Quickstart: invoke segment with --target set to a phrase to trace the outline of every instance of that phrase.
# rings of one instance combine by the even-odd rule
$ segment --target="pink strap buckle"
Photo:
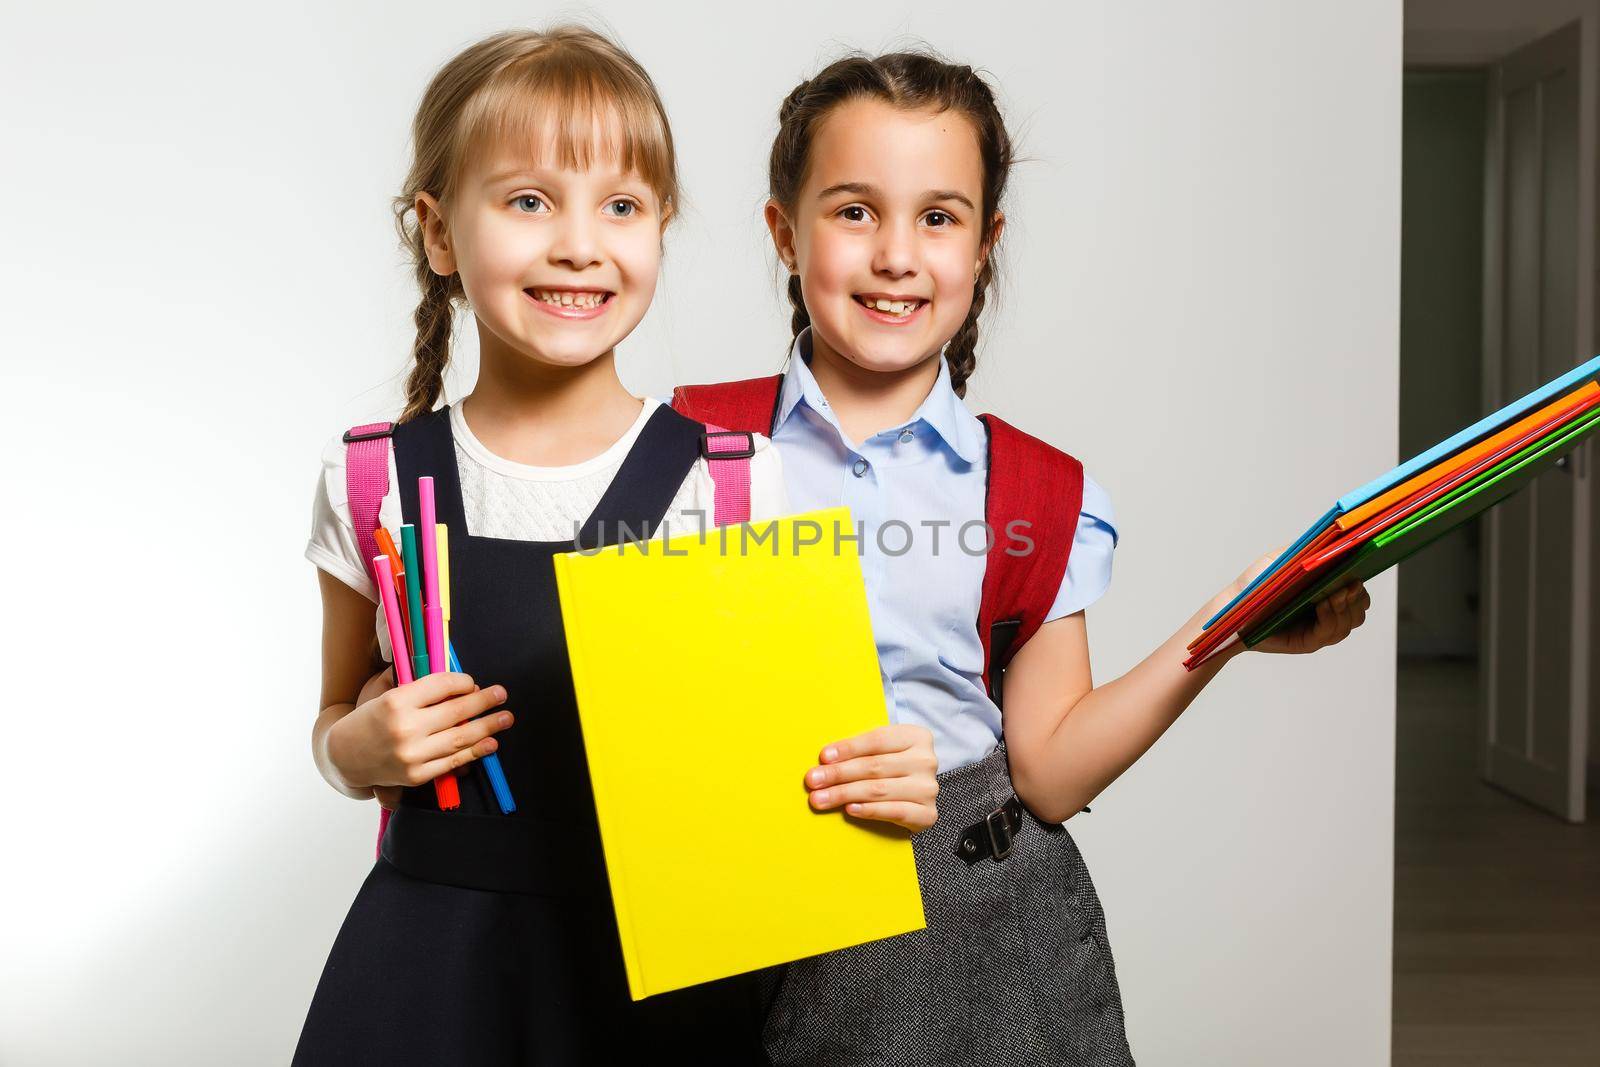
[[[706,423],[707,429],[701,436],[701,453],[706,458],[714,486],[714,524],[720,526],[748,522],[750,518],[750,459],[755,453],[754,436],[748,432],[730,431]]]

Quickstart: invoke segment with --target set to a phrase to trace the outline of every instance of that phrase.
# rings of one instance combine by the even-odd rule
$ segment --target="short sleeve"
[[[1067,569],[1055,601],[1046,618],[1047,622],[1083,610],[1101,597],[1109,586],[1112,570],[1112,558],[1118,535],[1109,494],[1085,474],[1083,482],[1083,497]]]
[[[779,450],[767,437],[755,433],[756,453],[751,459],[751,488],[750,509],[752,521],[762,521],[789,514],[791,510],[789,505]]]

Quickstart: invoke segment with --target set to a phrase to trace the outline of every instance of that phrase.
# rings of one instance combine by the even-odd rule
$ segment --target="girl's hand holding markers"
[[[439,672],[398,687],[383,688],[390,675],[386,671],[363,686],[361,703],[329,728],[326,743],[329,758],[344,780],[354,786],[372,786],[381,804],[392,808],[399,795],[383,787],[418,786],[495,751],[499,744],[492,735],[513,725],[514,718],[509,711],[483,715],[504,701],[506,691],[498,685],[481,690],[467,674]]]
[[[919,725],[887,725],[825,747],[820,754],[820,765],[809,770],[804,779],[813,811],[843,810],[848,816],[891,822],[914,833],[930,828],[936,822],[937,764],[931,730]]]

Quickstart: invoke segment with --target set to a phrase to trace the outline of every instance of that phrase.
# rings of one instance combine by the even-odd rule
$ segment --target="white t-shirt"
[[[567,541],[593,512],[646,423],[663,401],[647,397],[638,418],[618,440],[595,457],[570,466],[542,467],[513,462],[492,453],[471,433],[458,400],[449,409],[467,531],[470,535],[533,541]],[[376,587],[361,559],[347,498],[345,445],[340,433],[326,444],[312,510],[312,529],[304,554],[308,560],[378,604]],[[652,538],[696,532],[713,525],[715,489],[706,459],[700,458],[682,482]],[[750,519],[759,522],[789,513],[778,450],[767,437],[757,434],[750,464]],[[388,491],[380,505],[379,522],[399,544],[402,523],[398,473],[392,446],[389,450]],[[374,614],[380,648],[386,661],[391,658],[387,626],[380,606]]]

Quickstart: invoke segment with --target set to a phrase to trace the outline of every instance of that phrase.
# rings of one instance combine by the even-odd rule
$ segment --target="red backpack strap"
[[[344,433],[343,440],[346,445],[346,480],[347,498],[359,552],[364,565],[376,588],[378,577],[371,561],[380,553],[375,538],[382,501],[388,492],[389,449],[394,423],[383,422],[355,426]],[[377,837],[378,852],[381,856],[381,844],[391,813],[380,805],[380,819]]]
[[[725,430],[708,422],[700,442],[702,456],[706,459],[714,487],[714,526],[749,522],[750,518],[750,461],[756,451],[752,432]]]
[[[676,411],[698,421],[738,431],[771,435],[774,427],[783,376],[774,376],[713,384],[680,386],[674,389],[672,405]]]
[[[985,512],[993,538],[987,555],[977,630],[984,650],[984,685],[997,706],[1001,705],[1003,672],[1012,657],[1041,626],[1058,593],[1066,571],[1082,502],[1083,468],[1075,458],[989,414],[980,415],[988,434],[988,474]]]

